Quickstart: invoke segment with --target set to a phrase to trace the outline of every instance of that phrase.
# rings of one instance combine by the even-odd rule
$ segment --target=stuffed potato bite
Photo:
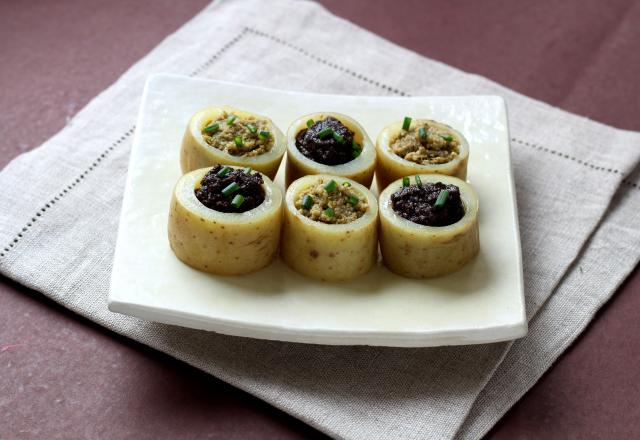
[[[231,107],[226,106],[206,108],[195,113],[190,120],[183,137],[180,160],[182,172],[186,173],[190,171],[219,164],[246,167],[251,167],[273,179],[276,174],[286,150],[284,135],[269,118],[244,111]]]
[[[377,230],[378,208],[376,199],[368,189],[353,180],[331,175],[311,175],[296,180],[289,186],[285,197],[284,224],[280,252],[283,259],[292,269],[306,276],[326,281],[337,281],[348,280],[367,273],[377,261]]]
[[[470,185],[456,177],[434,174],[422,174],[410,177],[405,177],[390,184],[380,195],[379,201],[380,213],[380,242],[384,265],[392,271],[403,276],[413,278],[428,278],[444,275],[458,270],[475,257],[479,250],[478,207],[479,203],[476,193]]]
[[[269,178],[259,173],[236,167],[218,165],[212,168],[198,169],[183,175],[176,184],[171,202],[168,227],[169,243],[176,256],[187,265],[199,270],[221,275],[234,275],[250,273],[268,265],[276,257],[282,222],[282,194]]]
[[[407,117],[402,121],[393,123],[385,127],[378,136],[376,143],[377,158],[376,177],[379,188],[384,188],[391,182],[402,177],[418,174],[434,173],[454,176],[464,180],[466,177],[469,154],[469,143],[462,134],[445,124],[429,119],[412,119]]]
[[[291,124],[287,132],[287,146],[286,185],[303,176],[318,174],[326,174],[351,179],[365,186],[370,187],[375,169],[376,158],[375,147],[361,125],[353,119],[340,113],[322,112],[302,116]]]

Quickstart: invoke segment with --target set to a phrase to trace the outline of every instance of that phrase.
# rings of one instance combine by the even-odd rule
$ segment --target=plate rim
[[[510,144],[510,131],[508,121],[508,110],[504,98],[498,95],[450,95],[401,97],[381,95],[354,95],[302,92],[264,87],[228,81],[164,73],[155,73],[147,76],[139,106],[128,164],[125,189],[130,188],[131,170],[134,158],[133,152],[138,148],[143,117],[152,85],[158,81],[171,80],[212,83],[297,96],[310,95],[327,97],[381,99],[385,100],[442,99],[467,99],[471,98],[494,99],[502,107],[506,132],[508,168],[508,179],[513,207],[510,211],[516,233],[515,242],[518,260],[517,282],[520,298],[519,319],[481,327],[412,331],[367,330],[344,330],[324,328],[304,328],[217,317],[125,300],[112,292],[116,270],[111,271],[107,306],[110,311],[162,323],[214,332],[227,335],[277,341],[327,345],[359,345],[401,347],[414,347],[453,346],[492,343],[516,339],[525,336],[528,330],[524,284],[521,242],[516,195]],[[117,255],[121,235],[119,226],[114,253],[114,262]],[[122,223],[125,212],[121,209],[118,224]],[[453,338],[463,342],[451,342]]]

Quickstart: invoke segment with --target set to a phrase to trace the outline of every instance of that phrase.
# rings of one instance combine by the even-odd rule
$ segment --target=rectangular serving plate
[[[416,347],[486,343],[521,338],[526,332],[521,253],[514,186],[511,167],[507,116],[504,100],[496,96],[422,97],[348,96],[292,92],[182,76],[159,74],[150,77],[146,84],[135,132],[115,252],[108,303],[110,310],[148,320],[245,337],[317,344]],[[348,114],[361,123],[373,140],[384,126],[405,116],[434,119],[447,123],[463,133],[471,144],[467,178],[477,191],[480,201],[479,221],[481,250],[476,259],[462,269],[448,276],[429,280],[406,279],[391,273],[380,263],[368,274],[350,282],[334,283],[316,281],[297,274],[278,259],[268,267],[251,275],[230,277],[212,275],[197,271],[179,261],[170,249],[167,236],[168,209],[173,187],[180,176],[179,153],[182,136],[191,115],[202,107],[228,105],[268,116],[285,132],[291,122],[299,116],[316,111],[334,111]],[[283,188],[283,166],[275,181]]]

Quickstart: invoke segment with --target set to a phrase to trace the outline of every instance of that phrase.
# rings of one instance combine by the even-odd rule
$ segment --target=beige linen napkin
[[[479,438],[524,394],[580,332],[638,262],[640,248],[638,174],[632,175],[640,156],[640,134],[611,128],[532,100],[492,82],[411,53],[335,17],[313,2],[241,0],[215,2],[167,39],[82,110],[66,128],[37,149],[15,159],[0,174],[0,271],[108,328],[181,359],[259,397],[335,437],[355,439],[390,438]],[[238,338],[148,322],[107,311],[106,299],[118,219],[136,113],[146,75],[157,72],[178,73],[285,89],[317,92],[378,95],[436,95],[499,94],[508,104],[524,263],[529,336],[514,343],[422,349],[317,346]]]

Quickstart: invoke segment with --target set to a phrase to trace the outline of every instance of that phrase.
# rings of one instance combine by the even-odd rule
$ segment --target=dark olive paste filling
[[[331,117],[313,123],[310,127],[299,132],[296,137],[296,146],[301,153],[310,160],[326,165],[338,165],[346,163],[354,159],[354,150],[353,146],[354,136],[354,132],[352,131],[335,118]],[[331,130],[333,134],[321,136],[321,133],[326,133]]]
[[[265,198],[262,174],[255,172],[247,172],[242,169],[232,169],[224,175],[220,176],[221,172],[225,167],[222,165],[216,165],[202,178],[200,187],[195,190],[195,196],[202,204],[209,208],[220,212],[231,213],[239,213],[248,211],[262,204]],[[223,191],[235,182],[239,188],[228,194],[224,194]],[[241,203],[237,207],[239,199],[243,199]],[[239,194],[242,197],[236,198]],[[235,188],[234,184],[231,188]]]
[[[460,191],[458,187],[454,185],[446,185],[440,182],[435,183],[426,183],[420,186],[416,185],[411,185],[403,187],[391,195],[391,199],[393,210],[402,217],[415,223],[427,226],[447,226],[458,222],[465,214],[464,207],[460,195]],[[449,193],[445,203],[440,207],[435,207],[439,194],[446,189]]]

